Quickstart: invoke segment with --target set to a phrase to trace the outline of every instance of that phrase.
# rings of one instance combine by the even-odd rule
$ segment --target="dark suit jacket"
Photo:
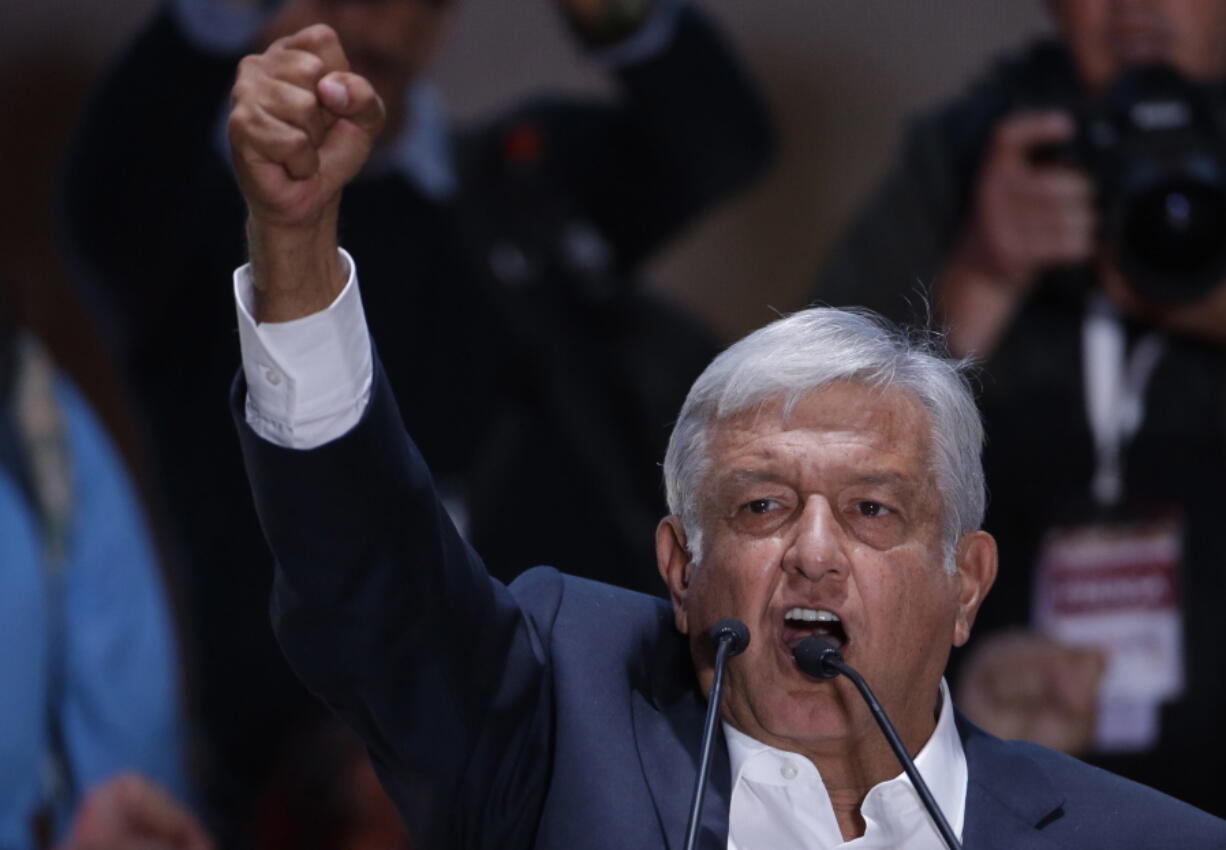
[[[431,848],[611,848],[679,848],[683,840],[705,706],[694,675],[686,639],[675,630],[669,605],[657,599],[538,567],[507,586],[489,579],[477,554],[459,538],[435,496],[429,472],[404,430],[388,385],[377,364],[371,402],[362,421],[346,436],[310,452],[279,448],[258,439],[241,420],[245,388],[239,380],[233,402],[259,513],[278,562],[272,615],[283,647],[297,673],[364,737],[384,782],[420,846]],[[1158,793],[1036,746],[1001,741],[959,721],[970,772],[964,837],[967,848],[1226,848],[1226,824]],[[721,735],[705,812],[702,847],[721,850],[726,846],[730,778],[729,756]]]

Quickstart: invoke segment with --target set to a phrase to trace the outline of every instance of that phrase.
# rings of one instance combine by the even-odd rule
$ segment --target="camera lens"
[[[1212,289],[1226,272],[1226,194],[1221,187],[1191,180],[1173,180],[1134,195],[1126,204],[1119,235],[1120,258],[1123,269],[1143,295],[1170,301],[1192,300]]]

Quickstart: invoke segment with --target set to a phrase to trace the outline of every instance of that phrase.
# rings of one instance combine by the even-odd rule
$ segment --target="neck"
[[[818,768],[845,841],[864,835],[865,827],[861,809],[868,792],[876,785],[893,779],[903,771],[898,759],[865,706],[863,713],[856,711],[856,732],[842,740],[800,750]],[[923,705],[900,706],[888,712],[908,753],[914,759],[935,732],[940,709],[939,691]]]

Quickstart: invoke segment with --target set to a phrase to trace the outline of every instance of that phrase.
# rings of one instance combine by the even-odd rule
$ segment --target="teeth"
[[[785,619],[812,622],[840,622],[840,618],[832,612],[824,609],[818,609],[795,607],[786,612]]]

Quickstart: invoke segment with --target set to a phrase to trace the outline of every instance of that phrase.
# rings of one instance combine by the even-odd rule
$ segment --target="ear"
[[[976,531],[964,535],[959,542],[956,554],[956,580],[958,588],[957,612],[953,638],[953,646],[961,646],[967,642],[978,610],[996,578],[998,562],[996,542],[991,535],[983,531]]]
[[[662,519],[657,527],[655,541],[658,570],[668,589],[674,612],[676,627],[682,634],[688,634],[688,619],[685,606],[686,594],[689,586],[692,563],[686,543],[686,532],[678,516],[671,515]]]

